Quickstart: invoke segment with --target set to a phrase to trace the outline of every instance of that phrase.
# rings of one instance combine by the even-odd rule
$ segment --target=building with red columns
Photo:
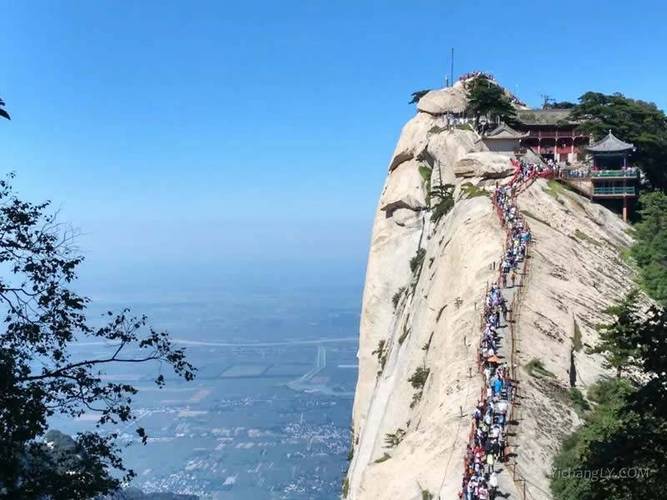
[[[570,163],[583,158],[586,154],[586,148],[590,140],[589,135],[578,130],[577,123],[569,118],[570,109],[542,109],[538,110],[518,110],[517,115],[518,124],[514,127],[527,135],[521,139],[521,147],[530,148],[544,159]]]

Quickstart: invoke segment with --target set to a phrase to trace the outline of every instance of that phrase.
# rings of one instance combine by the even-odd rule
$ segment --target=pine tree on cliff
[[[640,279],[642,286],[650,296],[663,305],[663,307],[667,307],[667,195],[661,192],[647,192],[640,197],[640,211],[641,221],[634,225],[636,242],[632,249],[632,255],[635,259],[640,269]]]
[[[551,489],[556,500],[615,500],[661,498],[667,466],[667,335],[667,310],[653,306],[639,314],[638,294],[633,293],[612,310],[612,320],[604,327],[610,334],[603,338],[597,350],[606,356],[608,364],[614,365],[619,361],[618,352],[622,353],[626,363],[622,378],[604,379],[589,389],[589,397],[596,406],[584,417],[586,424],[565,440],[559,454],[555,457]]]
[[[597,329],[600,337],[600,342],[589,351],[590,353],[605,354],[604,367],[615,371],[618,378],[631,368],[630,361],[638,354],[637,339],[636,339],[638,328],[641,322],[641,314],[637,302],[638,292],[633,291],[620,302],[608,308],[605,312],[614,318],[608,323],[599,325]]]
[[[483,115],[493,121],[499,119],[508,123],[514,122],[516,118],[516,111],[510,99],[499,85],[492,82],[487,78],[483,76],[477,76],[466,83],[466,88],[468,95],[468,112],[472,113],[475,117],[476,126]]]

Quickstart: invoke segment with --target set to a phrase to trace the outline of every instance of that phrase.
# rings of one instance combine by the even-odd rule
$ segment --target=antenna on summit
[[[449,83],[450,81],[450,86],[452,86],[454,82],[454,49],[452,46],[451,50],[451,54],[450,71],[450,76]]]

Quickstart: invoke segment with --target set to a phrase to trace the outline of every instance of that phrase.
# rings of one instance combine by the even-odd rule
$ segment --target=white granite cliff
[[[446,104],[427,94],[425,103],[403,129],[392,159],[374,222],[363,301],[358,355],[359,373],[353,412],[353,455],[343,489],[350,499],[420,499],[424,490],[438,498],[456,499],[460,488],[471,413],[483,384],[475,366],[480,336],[480,305],[487,285],[497,274],[491,266],[502,254],[504,234],[493,211],[490,198],[477,188],[491,189],[513,171],[507,157],[487,151],[474,131],[446,127]],[[625,224],[615,214],[568,190],[551,188],[544,180],[535,181],[517,200],[535,235],[516,330],[522,400],[514,446],[518,468],[528,481],[532,498],[549,498],[547,474],[562,437],[580,423],[567,395],[572,377],[582,391],[602,373],[601,360],[579,348],[572,355],[575,318],[585,346],[595,343],[594,324],[603,317],[603,310],[632,286],[632,271],[623,263],[619,253],[631,243]],[[442,183],[454,184],[454,208],[436,223],[432,221],[427,191],[429,182],[432,188]],[[541,360],[555,378],[534,378],[522,367],[533,358]],[[421,397],[413,403],[416,390],[408,380],[419,367],[429,370]],[[421,268],[411,271],[410,262],[420,249],[425,252]],[[386,434],[402,435],[398,446],[389,447]]]

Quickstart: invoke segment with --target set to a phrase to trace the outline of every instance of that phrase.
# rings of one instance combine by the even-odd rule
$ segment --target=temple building
[[[628,157],[635,149],[633,144],[625,142],[614,136],[611,129],[606,137],[589,145],[586,149],[592,156],[591,182],[592,186],[592,199],[597,201],[608,200],[618,200],[622,202],[623,218],[627,222],[629,205],[633,204],[638,195],[639,170],[628,165]]]
[[[592,166],[593,170],[619,170],[628,168],[628,157],[635,149],[633,144],[625,142],[618,138],[609,130],[608,134],[602,139],[593,143],[586,147],[586,150],[590,152],[592,156]]]
[[[519,152],[521,140],[527,137],[527,133],[518,132],[506,124],[505,123],[501,123],[494,129],[484,134],[481,139],[490,151],[508,155],[513,155]]]
[[[542,109],[540,110],[518,110],[517,115],[518,123],[516,129],[527,134],[520,142],[522,147],[531,149],[545,160],[551,160],[570,163],[582,158],[585,154],[585,148],[589,141],[589,136],[577,129],[577,122],[570,119],[570,109]]]

